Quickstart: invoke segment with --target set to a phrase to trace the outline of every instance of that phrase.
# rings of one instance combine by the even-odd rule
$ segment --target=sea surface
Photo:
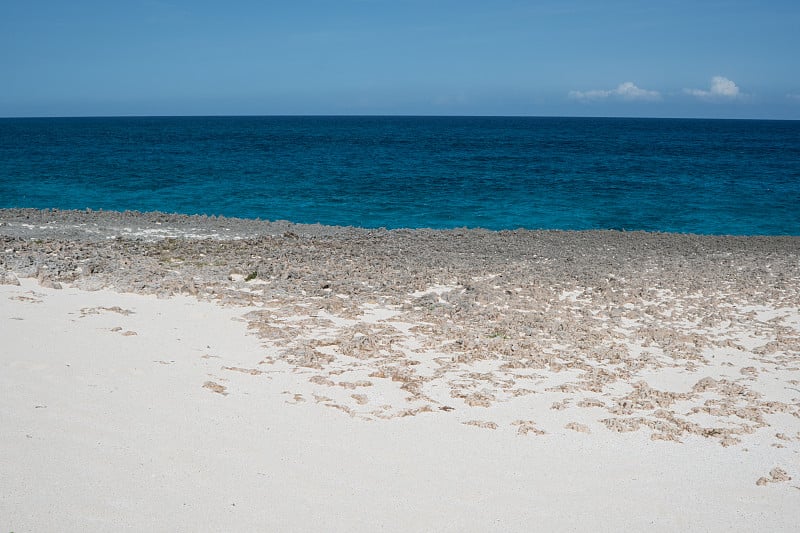
[[[159,118],[76,118],[0,119],[0,207],[17,207],[159,211],[368,227],[405,228],[480,227],[490,229],[617,229],[709,234],[800,235],[800,121],[571,118],[438,117],[167,117]]]

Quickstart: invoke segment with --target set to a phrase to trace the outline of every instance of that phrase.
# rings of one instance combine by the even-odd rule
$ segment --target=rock
[[[39,285],[44,288],[57,289],[62,289],[62,285],[58,282],[52,280],[48,278],[43,278],[39,280]]]
[[[19,280],[13,272],[9,271],[5,271],[0,274],[0,285],[8,285],[19,286],[20,284]]]

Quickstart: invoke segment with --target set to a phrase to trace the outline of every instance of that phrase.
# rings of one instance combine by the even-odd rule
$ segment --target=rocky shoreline
[[[508,278],[509,283],[547,285],[600,284],[623,280],[645,287],[683,287],[733,284],[739,290],[781,288],[800,277],[800,236],[715,236],[613,231],[489,231],[477,229],[433,230],[377,230],[239,219],[157,213],[15,209],[0,209],[0,237],[3,243],[2,267],[27,277],[41,275],[57,280],[85,282],[88,277],[127,291],[131,282],[154,276],[163,280],[178,277],[203,283],[225,282],[231,273],[257,273],[279,280],[293,279],[291,286],[313,289],[315,284],[366,282],[418,290],[430,283],[442,283],[443,279],[492,274]],[[139,288],[147,292],[178,288],[155,285]]]
[[[260,364],[283,364],[306,377],[312,388],[297,395],[366,419],[455,411],[469,424],[493,429],[505,424],[524,434],[543,431],[542,420],[575,430],[650,431],[652,438],[678,441],[694,434],[729,445],[771,424],[768,416],[779,412],[800,419],[800,321],[800,237],[733,237],[602,231],[373,230],[166,214],[12,209],[0,211],[0,271],[6,284],[18,277],[35,277],[46,287],[66,283],[88,290],[103,288],[168,297],[179,293],[251,309],[245,319],[271,352]],[[377,380],[390,381],[397,389],[397,399],[375,402],[357,390]],[[549,416],[503,418],[493,407],[524,402],[517,412],[549,411]]]

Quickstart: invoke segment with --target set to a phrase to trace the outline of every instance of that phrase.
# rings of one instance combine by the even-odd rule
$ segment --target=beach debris
[[[480,428],[496,430],[499,426],[494,422],[490,421],[474,420],[470,420],[468,421],[462,422],[463,424],[478,427]]]
[[[788,481],[792,479],[784,469],[776,467],[769,471],[769,477],[761,477],[756,481],[756,485],[760,486],[764,486],[770,483],[775,483]]]
[[[228,395],[226,386],[220,384],[213,381],[206,381],[202,387],[210,390],[215,393],[220,394],[224,396]]]
[[[586,433],[591,433],[590,429],[587,425],[575,422],[570,422],[564,426],[566,430],[569,429],[577,432]]]
[[[260,375],[266,373],[263,371],[258,369],[252,368],[233,367],[227,366],[222,366],[221,369],[224,370],[233,371],[255,376],[256,375]]]
[[[294,393],[291,400],[287,400],[286,403],[291,404],[297,404],[306,402],[306,400],[302,394],[298,393]],[[293,394],[287,391],[283,393],[286,394]]]
[[[80,316],[81,318],[92,315],[98,315],[104,312],[109,312],[119,314],[125,316],[129,316],[135,314],[134,310],[126,309],[122,308],[118,306],[108,307],[104,307],[89,307],[80,309]]]
[[[535,421],[531,420],[515,420],[511,425],[517,427],[517,434],[523,436],[532,433],[536,435],[543,435],[547,432],[537,427]]]
[[[352,394],[351,397],[352,398],[360,405],[366,405],[369,401],[368,396],[364,394]]]

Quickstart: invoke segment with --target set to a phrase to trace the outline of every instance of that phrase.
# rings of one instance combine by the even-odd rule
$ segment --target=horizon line
[[[109,115],[105,114],[91,115],[38,115],[0,116],[0,120],[31,119],[83,119],[158,118],[490,118],[573,119],[614,119],[637,120],[708,120],[731,121],[768,121],[799,122],[800,118],[744,118],[693,116],[624,116],[602,115],[502,115],[480,114],[465,115],[435,114],[396,114],[386,113],[364,114],[325,113],[315,114],[278,113],[270,114],[224,114],[152,114],[131,114]]]

